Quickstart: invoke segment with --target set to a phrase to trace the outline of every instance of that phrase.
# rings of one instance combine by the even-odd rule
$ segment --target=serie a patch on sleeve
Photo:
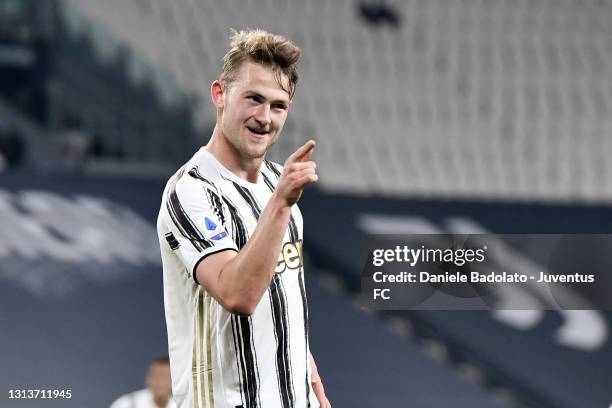
[[[205,235],[207,239],[214,240],[218,241],[228,236],[227,230],[221,226],[217,224],[206,216],[204,221],[206,230]]]

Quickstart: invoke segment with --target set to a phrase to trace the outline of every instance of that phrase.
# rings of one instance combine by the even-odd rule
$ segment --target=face
[[[238,154],[249,159],[257,159],[262,158],[270,147],[276,142],[285,122],[291,102],[289,94],[278,84],[272,70],[247,60],[242,65],[235,80],[225,88],[215,104],[221,109],[221,128],[226,139]]]
[[[150,367],[146,379],[146,385],[157,398],[166,398],[170,396],[172,392],[170,367],[169,364],[153,363]]]

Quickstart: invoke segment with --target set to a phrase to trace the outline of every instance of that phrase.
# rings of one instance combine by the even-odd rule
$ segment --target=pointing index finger
[[[312,153],[316,143],[312,138],[294,152],[287,160],[288,163],[309,161],[312,157]]]

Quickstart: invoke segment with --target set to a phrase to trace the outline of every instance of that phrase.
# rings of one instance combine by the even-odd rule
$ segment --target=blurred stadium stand
[[[74,400],[44,402],[47,407],[104,407],[121,394],[140,388],[149,359],[166,349],[160,266],[154,226],[164,179],[208,138],[215,119],[208,88],[217,75],[231,28],[261,27],[287,36],[305,49],[300,82],[290,117],[270,158],[280,162],[307,138],[316,137],[321,188],[308,190],[300,204],[306,219],[306,250],[309,257],[312,346],[334,407],[416,406],[563,408],[607,407],[612,401],[611,312],[589,311],[568,312],[516,311],[368,313],[355,304],[363,262],[360,244],[373,232],[364,227],[364,216],[380,224],[411,225],[417,230],[466,232],[465,228],[481,228],[494,233],[610,233],[612,229],[612,0],[411,0],[399,1],[297,0],[228,1],[198,0],[0,0],[0,153],[6,168],[0,178],[0,285],[2,334],[0,338],[1,388],[73,387]],[[2,399],[1,407],[42,406]]]
[[[384,2],[402,18],[399,29],[365,24],[354,1],[306,0],[248,2],[203,0],[118,0],[110,1],[80,0],[69,2],[108,27],[111,32],[175,75],[179,84],[201,96],[199,123],[209,123],[214,117],[209,98],[210,80],[218,74],[219,62],[225,50],[229,28],[262,27],[289,36],[305,49],[301,81],[285,136],[279,143],[277,157],[286,157],[306,135],[317,138],[322,185],[328,189],[399,195],[554,200],[608,200],[612,197],[612,185],[600,181],[612,177],[610,128],[612,115],[612,88],[610,84],[612,3],[608,1],[495,0],[429,1],[419,0]]]
[[[122,172],[140,166],[150,173],[159,168],[165,174],[178,162],[187,158],[194,146],[190,99],[162,70],[145,61],[137,51],[122,44],[105,30],[79,12],[78,8],[68,7],[61,1],[1,0],[0,7],[3,29],[0,44],[0,70],[2,81],[0,97],[14,109],[29,117],[29,127],[38,127],[44,135],[28,142],[28,147],[35,149],[28,165],[44,169],[56,169],[88,166],[94,170],[118,169]],[[46,149],[36,149],[36,144],[43,144]]]

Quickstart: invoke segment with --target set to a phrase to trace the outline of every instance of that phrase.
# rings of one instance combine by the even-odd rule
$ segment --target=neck
[[[153,399],[156,406],[160,408],[164,408],[167,406],[169,398],[168,397],[160,396],[154,396]]]
[[[253,183],[257,182],[261,166],[263,162],[264,158],[253,158],[245,156],[230,143],[227,140],[217,123],[214,129],[213,134],[206,148],[222,165],[237,176],[249,182]]]

